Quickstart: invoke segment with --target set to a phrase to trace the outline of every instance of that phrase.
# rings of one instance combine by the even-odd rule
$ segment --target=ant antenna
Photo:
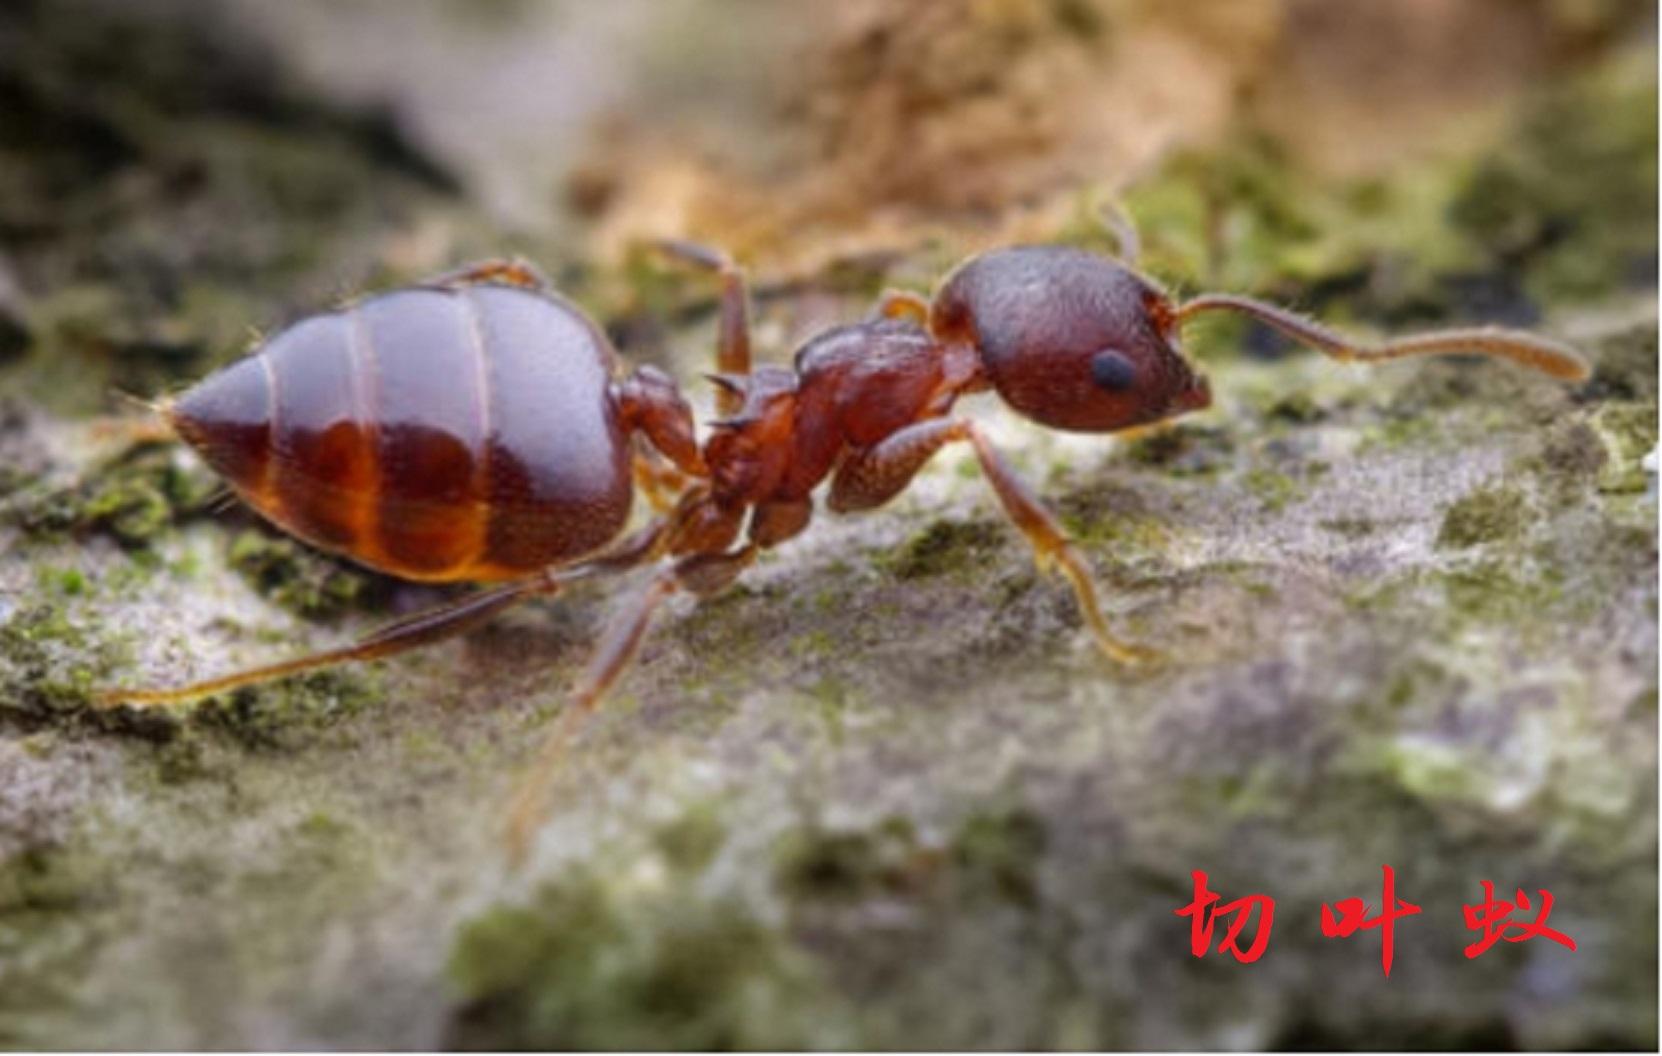
[[[1589,375],[1589,367],[1579,353],[1563,344],[1518,331],[1492,327],[1466,328],[1424,332],[1372,345],[1356,342],[1306,317],[1256,299],[1230,294],[1203,294],[1181,304],[1176,310],[1176,319],[1179,324],[1200,313],[1211,311],[1229,311],[1249,316],[1292,339],[1340,361],[1374,362],[1421,355],[1474,354],[1503,358],[1562,380],[1583,382]]]

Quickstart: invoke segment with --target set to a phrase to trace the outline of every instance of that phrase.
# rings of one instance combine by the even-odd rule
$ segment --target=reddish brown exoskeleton
[[[568,583],[656,561],[660,568],[610,625],[518,797],[511,819],[514,848],[524,848],[564,745],[631,659],[660,603],[680,590],[702,597],[724,589],[763,551],[799,534],[810,523],[815,489],[829,480],[824,504],[836,513],[870,509],[896,496],[943,445],[968,442],[1007,516],[1032,546],[1038,565],[1065,575],[1098,646],[1116,662],[1137,663],[1153,654],[1110,633],[1082,555],[974,423],[951,413],[960,396],[991,390],[1027,418],[1056,429],[1109,433],[1208,407],[1210,390],[1179,348],[1181,324],[1208,310],[1244,313],[1337,359],[1368,361],[1444,352],[1495,355],[1571,382],[1587,375],[1573,350],[1528,334],[1490,328],[1438,331],[1366,347],[1272,304],[1218,293],[1176,303],[1155,283],[1115,259],[1058,246],[1009,247],[972,258],[954,270],[931,298],[888,293],[866,320],[820,333],[797,351],[793,365],[752,367],[746,297],[741,272],[721,253],[686,243],[664,243],[666,252],[715,272],[721,281],[716,420],[701,445],[688,406],[671,377],[648,366],[624,375],[603,332],[522,263],[490,263],[302,321],[160,407],[167,420],[249,504],[289,533],[374,568],[409,579],[504,581],[458,603],[396,622],[347,647],[172,689],[115,689],[102,694],[104,704],[162,705],[338,662],[382,657],[465,631],[519,601],[554,594]],[[645,527],[623,536],[636,482],[659,509]],[[637,435],[658,455],[638,454]]]

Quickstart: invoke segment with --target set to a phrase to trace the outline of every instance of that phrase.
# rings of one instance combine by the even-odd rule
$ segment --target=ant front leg
[[[899,431],[873,447],[847,457],[834,478],[827,506],[838,513],[880,506],[899,493],[934,454],[947,443],[968,440],[973,446],[982,470],[997,495],[1007,517],[1020,530],[1033,549],[1035,561],[1042,573],[1057,569],[1066,579],[1100,649],[1116,662],[1132,664],[1155,660],[1157,653],[1117,638],[1107,627],[1086,562],[1061,525],[1048,512],[976,426],[970,421],[942,418],[915,424]]]
[[[548,278],[531,263],[520,258],[497,258],[478,262],[430,279],[428,285],[444,287],[460,287],[483,284],[509,285],[539,292],[549,292],[553,287]]]
[[[717,249],[688,241],[668,239],[654,243],[659,250],[676,259],[717,273],[721,283],[718,332],[717,371],[735,381],[751,373],[751,343],[748,298],[743,270],[726,254]],[[718,385],[715,410],[722,418],[737,414],[743,406],[743,393],[731,384]]]
[[[756,547],[746,546],[730,553],[704,554],[683,558],[659,572],[635,598],[609,623],[566,708],[544,740],[529,769],[518,785],[509,808],[505,837],[512,866],[522,864],[535,830],[543,819],[554,778],[571,742],[636,654],[654,616],[664,601],[681,589],[703,599],[727,587],[755,559]]]

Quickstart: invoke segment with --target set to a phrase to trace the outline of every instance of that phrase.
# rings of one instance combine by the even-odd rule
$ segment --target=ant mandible
[[[604,333],[524,262],[491,261],[302,320],[188,390],[157,404],[166,421],[260,514],[301,539],[393,576],[422,581],[499,581],[500,586],[391,624],[346,647],[169,689],[107,689],[101,705],[160,706],[341,662],[384,657],[468,631],[518,602],[555,594],[573,582],[660,562],[640,593],[614,617],[516,796],[508,835],[517,859],[539,817],[564,747],[633,657],[657,608],[677,591],[704,598],[729,586],[758,556],[808,527],[815,489],[829,478],[826,507],[840,513],[874,508],[896,496],[942,446],[968,442],[1007,517],[1031,545],[1038,566],[1066,577],[1095,642],[1112,660],[1134,665],[1155,655],[1111,633],[1081,553],[974,422],[951,415],[958,397],[991,390],[1022,415],[1050,428],[1107,434],[1208,407],[1210,387],[1180,351],[1180,326],[1203,312],[1239,312],[1336,359],[1365,362],[1456,352],[1501,357],[1569,382],[1586,378],[1587,366],[1571,348],[1525,333],[1494,328],[1439,330],[1366,346],[1271,303],[1216,292],[1177,302],[1135,267],[1135,239],[1121,233],[1122,260],[1062,246],[1003,247],[971,258],[952,271],[931,298],[889,291],[865,320],[815,335],[796,352],[793,366],[753,366],[743,274],[724,253],[683,241],[660,242],[659,249],[720,278],[715,420],[699,444],[690,407],[670,375],[646,365],[624,376]],[[657,509],[645,527],[622,536],[637,485]]]

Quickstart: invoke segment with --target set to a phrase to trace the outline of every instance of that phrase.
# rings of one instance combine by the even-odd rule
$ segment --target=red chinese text
[[[1394,926],[1397,918],[1421,913],[1421,907],[1396,898],[1393,868],[1386,864],[1383,868],[1382,909],[1378,916],[1365,920],[1366,905],[1363,899],[1354,897],[1343,899],[1331,906],[1324,903],[1321,909],[1321,928],[1324,936],[1346,938],[1361,930],[1382,928],[1382,963],[1384,974],[1389,977],[1394,955]]]
[[[1191,917],[1191,948],[1194,956],[1203,957],[1212,945],[1213,928],[1219,917],[1228,918],[1226,932],[1218,947],[1218,953],[1230,952],[1240,963],[1252,963],[1262,956],[1268,944],[1273,921],[1274,903],[1271,897],[1261,894],[1248,895],[1214,908],[1221,898],[1218,893],[1208,890],[1206,872],[1197,870],[1192,873],[1194,897],[1190,904],[1175,911],[1175,915]],[[1259,911],[1258,924],[1250,947],[1243,951],[1236,942],[1255,909]]]
[[[1531,902],[1522,889],[1516,890],[1516,903],[1495,899],[1493,882],[1485,880],[1481,882],[1484,898],[1478,906],[1464,905],[1463,910],[1468,930],[1482,930],[1483,937],[1465,948],[1465,954],[1468,959],[1476,958],[1501,939],[1515,944],[1537,937],[1547,938],[1574,951],[1577,945],[1568,935],[1546,926],[1553,902],[1553,896],[1546,889],[1538,889],[1540,908],[1533,923],[1513,922],[1509,919],[1514,910],[1529,911]],[[1509,929],[1517,929],[1511,934],[1505,934]]]

